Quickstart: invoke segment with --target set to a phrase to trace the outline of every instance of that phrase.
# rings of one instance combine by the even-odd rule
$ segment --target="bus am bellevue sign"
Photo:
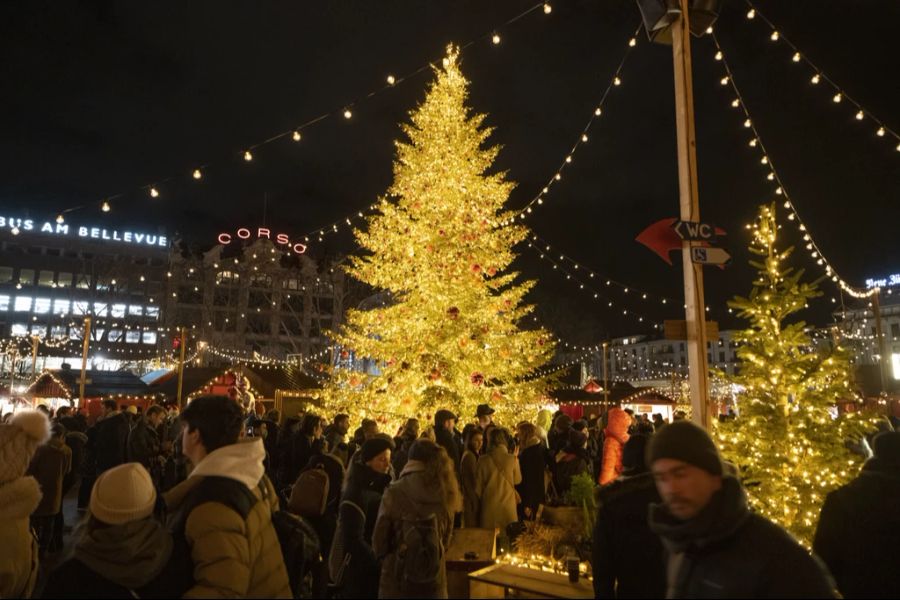
[[[252,238],[259,239],[266,239],[271,240],[280,245],[288,246],[295,254],[304,254],[307,249],[306,244],[291,241],[289,235],[282,233],[273,233],[269,228],[260,227],[253,230],[245,227],[242,227],[237,229],[234,235],[227,233],[220,233],[217,238],[220,244],[225,245],[231,244],[236,238],[240,240],[248,240]]]
[[[36,232],[44,234],[67,237],[75,237],[116,242],[141,246],[160,247],[168,247],[168,240],[165,235],[151,234],[126,230],[71,225],[64,223],[41,222],[31,219],[13,218],[0,216],[0,229],[6,228],[11,230],[14,234],[21,232]]]

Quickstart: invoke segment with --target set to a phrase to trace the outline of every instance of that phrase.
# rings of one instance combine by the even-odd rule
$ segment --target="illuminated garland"
[[[796,207],[787,192],[783,183],[776,170],[769,154],[766,150],[755,124],[751,117],[745,101],[736,84],[734,76],[720,45],[717,36],[713,33],[712,38],[715,44],[716,52],[714,56],[715,60],[723,65],[725,76],[719,81],[722,86],[730,86],[735,96],[730,105],[734,108],[740,108],[745,118],[744,127],[752,131],[753,136],[749,142],[750,148],[758,148],[761,154],[760,163],[767,167],[768,173],[766,180],[775,182],[776,187],[774,191],[776,195],[784,197],[783,207],[788,210],[788,220],[797,222],[799,232],[806,244],[806,248],[817,265],[823,268],[827,277],[835,283],[844,291],[856,298],[865,298],[874,294],[875,290],[859,290],[849,285],[844,278],[840,277],[832,265],[823,254],[819,246],[812,237],[807,227],[802,220]],[[747,230],[752,227],[748,223]],[[833,303],[837,301],[832,299]]]
[[[874,132],[877,137],[892,137],[897,144],[895,150],[900,153],[900,135],[853,98],[821,69],[810,60],[807,55],[803,53],[782,33],[776,27],[765,15],[758,10],[750,0],[744,0],[750,8],[746,14],[747,19],[752,21],[758,16],[769,28],[771,32],[768,38],[773,42],[783,42],[788,45],[793,52],[791,60],[795,64],[804,63],[815,72],[810,81],[814,86],[822,82],[830,85],[833,91],[832,102],[837,103],[844,101],[856,108],[855,119],[861,123],[867,119],[876,125]]]

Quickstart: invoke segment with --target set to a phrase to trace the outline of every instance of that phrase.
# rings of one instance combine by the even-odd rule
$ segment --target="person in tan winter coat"
[[[183,412],[181,417],[185,425],[182,437],[183,453],[195,465],[188,479],[165,494],[164,498],[169,512],[169,522],[177,553],[180,544],[188,547],[192,566],[191,583],[182,597],[240,597],[291,598],[291,590],[280,546],[272,521],[272,512],[279,508],[274,488],[264,473],[265,452],[261,438],[239,439],[242,423],[240,408],[225,396],[208,396],[194,399]],[[249,492],[256,498],[245,518],[233,507],[234,497]]]
[[[476,492],[480,501],[480,527],[491,529],[496,528],[500,530],[498,541],[503,545],[506,541],[506,526],[517,521],[517,493],[514,487],[522,482],[522,478],[519,463],[516,456],[508,452],[509,436],[507,430],[495,427],[490,432],[490,451],[478,459],[476,474]]]
[[[476,489],[477,474],[477,463],[483,444],[483,433],[479,427],[471,425],[465,435],[465,448],[460,463],[459,475],[460,485],[463,496],[463,527],[475,528],[479,526],[480,515],[479,500]]]
[[[31,533],[29,517],[41,500],[40,486],[33,477],[25,476],[26,470],[37,448],[49,438],[49,424],[45,415],[38,411],[23,411],[14,415],[8,424],[0,424],[0,598],[30,597],[35,583],[38,566],[38,546]]]
[[[452,535],[454,515],[462,508],[462,498],[457,481],[454,464],[443,447],[429,440],[419,439],[410,448],[408,460],[399,478],[384,493],[373,533],[373,550],[382,563],[378,598],[448,598],[445,556]],[[423,531],[429,535],[422,536]]]

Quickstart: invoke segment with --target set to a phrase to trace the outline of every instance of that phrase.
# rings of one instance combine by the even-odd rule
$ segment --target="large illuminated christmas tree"
[[[499,148],[485,146],[492,129],[483,127],[484,115],[471,115],[466,105],[468,83],[460,71],[457,52],[451,47],[423,102],[411,114],[411,123],[401,126],[408,140],[397,142],[393,184],[378,204],[378,213],[369,219],[366,230],[354,232],[363,252],[352,258],[347,272],[380,291],[383,302],[366,310],[350,310],[343,326],[331,335],[343,349],[342,354],[373,360],[381,373],[369,376],[354,370],[335,369],[326,393],[328,409],[397,419],[416,415],[426,419],[438,408],[448,408],[467,421],[474,417],[477,404],[489,403],[508,426],[518,415],[534,416],[546,387],[546,380],[531,375],[552,356],[554,346],[550,334],[540,329],[526,330],[519,326],[534,307],[522,302],[533,283],[508,270],[515,257],[513,247],[527,237],[527,229],[515,224],[514,213],[503,208],[514,185],[492,167]]]
[[[837,346],[818,347],[810,340],[805,322],[792,319],[811,299],[821,295],[815,282],[801,282],[803,272],[784,265],[792,249],[779,250],[776,245],[778,229],[775,206],[762,206],[752,232],[751,252],[759,258],[750,262],[758,271],[750,297],[733,299],[729,305],[750,322],[736,337],[741,368],[732,381],[744,387],[738,396],[739,417],[718,426],[719,443],[724,457],[738,467],[755,509],[770,519],[782,525],[809,547],[825,495],[857,475],[862,459],[848,450],[844,441],[859,436],[866,419],[850,414],[835,418],[835,402],[853,398],[850,361],[844,350]]]

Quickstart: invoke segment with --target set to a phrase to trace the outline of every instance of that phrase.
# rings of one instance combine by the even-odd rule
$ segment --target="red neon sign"
[[[217,238],[220,244],[227,245],[233,242],[235,237],[241,240],[247,240],[254,237],[257,239],[269,239],[280,245],[287,246],[296,254],[304,254],[307,249],[305,244],[298,242],[293,242],[287,234],[279,233],[273,235],[270,229],[261,227],[256,229],[255,231],[245,227],[241,227],[236,230],[234,235],[224,232],[219,234]]]

